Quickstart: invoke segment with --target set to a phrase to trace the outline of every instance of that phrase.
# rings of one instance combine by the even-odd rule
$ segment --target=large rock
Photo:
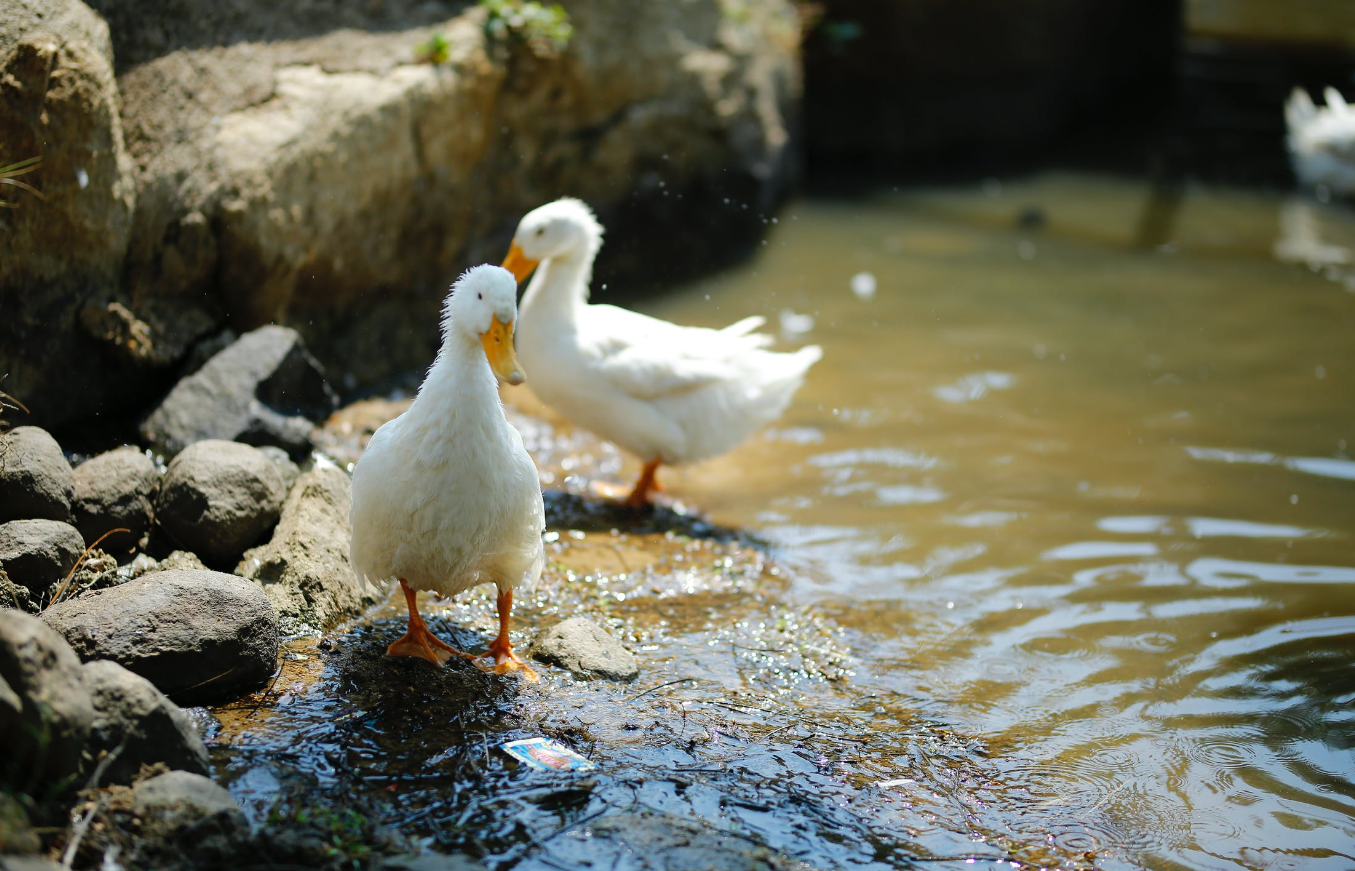
[[[203,367],[181,380],[141,425],[141,435],[159,450],[171,455],[202,439],[221,439],[259,445],[276,445],[295,455],[310,452],[312,423],[329,415],[337,406],[337,396],[325,381],[324,373],[295,330],[271,324],[249,332],[212,357]]]
[[[201,737],[186,714],[146,679],[111,661],[97,660],[84,664],[82,671],[83,682],[90,695],[94,711],[89,747],[92,754],[118,752],[105,771],[102,783],[131,783],[144,764],[165,763],[170,769],[208,774],[208,754]]]
[[[75,565],[85,548],[79,532],[67,523],[50,520],[15,520],[0,525],[0,569],[6,573],[11,581],[26,588],[36,596],[46,593],[53,583],[61,581]]]
[[[379,590],[356,576],[349,559],[351,484],[348,474],[333,465],[322,463],[300,477],[289,495],[271,542],[246,553],[237,573],[259,581],[287,627],[294,630],[307,626],[322,630],[342,618],[355,615],[379,598]]]
[[[533,644],[531,650],[532,655],[540,660],[566,668],[578,679],[598,677],[619,681],[633,680],[639,673],[638,663],[633,655],[596,622],[584,617],[571,617],[547,629]]]
[[[23,400],[34,412],[33,420],[57,421],[111,407],[133,387],[125,369],[109,366],[104,352],[129,353],[139,339],[132,330],[90,330],[80,317],[86,306],[102,306],[117,298],[131,229],[134,200],[132,166],[125,147],[109,29],[103,19],[79,0],[12,0],[0,6],[0,142],[4,142],[3,164],[41,155],[41,168],[21,178],[42,193],[43,199],[9,186],[0,188],[0,197],[18,207],[0,209],[0,231],[5,253],[0,259],[0,299],[4,299],[4,315],[0,319],[0,373],[10,373],[4,389]]]
[[[91,699],[82,681],[80,662],[62,637],[37,618],[11,610],[0,610],[0,680],[9,689],[0,707],[0,787],[35,794],[38,788],[48,792],[71,786],[81,766],[82,756],[94,716]]]
[[[197,341],[227,325],[242,331],[273,322],[295,326],[337,382],[359,386],[426,365],[437,346],[438,307],[448,284],[466,265],[502,258],[510,229],[525,211],[567,192],[586,198],[612,227],[598,276],[658,282],[748,250],[795,174],[791,133],[798,94],[798,21],[790,0],[746,0],[733,12],[725,0],[635,4],[629,0],[576,0],[567,5],[575,33],[564,51],[537,56],[525,40],[494,41],[487,33],[487,5],[406,0],[309,6],[264,0],[91,0],[113,25],[128,154],[134,163],[135,210],[109,216],[107,238],[89,250],[127,249],[121,287],[103,282],[79,299],[29,286],[25,333],[34,351],[11,384],[21,399],[52,393],[55,401],[34,410],[56,421],[114,406],[129,390],[148,400]],[[441,65],[416,62],[414,48],[435,32],[447,39],[449,59]],[[48,243],[39,258],[55,263],[69,248]],[[16,361],[31,346],[13,342],[0,361]]]
[[[94,592],[56,605],[42,614],[42,619],[64,636],[81,660],[109,659],[142,676],[180,704],[193,704],[224,699],[266,681],[275,669],[279,635],[277,615],[260,587],[252,581],[212,571],[172,570],[147,574],[114,588]]]
[[[157,524],[179,545],[209,562],[232,562],[257,541],[278,519],[285,495],[283,479],[275,464],[257,448],[235,442],[207,440],[195,443],[181,452],[170,464],[162,482],[155,509]]]
[[[153,462],[136,448],[127,446],[98,455],[80,464],[74,471],[74,496],[72,507],[76,526],[87,544],[91,545],[103,535],[115,529],[128,529],[129,533],[116,533],[103,540],[101,547],[110,551],[125,551],[135,546],[148,529],[152,518],[152,507],[160,476]]]
[[[55,439],[43,429],[22,425],[0,436],[0,522],[18,519],[45,519],[69,521],[73,489],[73,476],[71,468]]]
[[[184,771],[171,771],[138,783],[132,790],[132,808],[144,827],[154,830],[157,835],[163,837],[188,828],[201,829],[204,822],[244,833],[247,829],[246,820],[238,804],[228,790],[204,776]]]

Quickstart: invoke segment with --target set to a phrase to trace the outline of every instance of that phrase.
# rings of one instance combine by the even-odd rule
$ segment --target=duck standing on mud
[[[601,243],[602,229],[589,208],[578,199],[564,198],[535,209],[521,220],[504,266],[521,281],[536,270],[523,298],[519,328],[522,355],[536,395],[572,421],[621,446],[644,462],[643,472],[626,501],[632,508],[648,505],[659,465],[695,462],[730,450],[761,426],[779,418],[822,350],[810,345],[789,354],[764,350],[772,338],[752,332],[764,324],[763,317],[749,317],[722,329],[682,326],[610,305],[589,305],[588,300],[593,262]]]
[[[511,649],[508,628],[515,589],[535,583],[543,568],[544,505],[537,471],[516,429],[507,422],[499,396],[497,379],[516,385],[525,380],[513,348],[517,285],[512,275],[495,265],[472,267],[455,283],[444,305],[442,346],[409,410],[378,428],[352,473],[351,560],[357,573],[373,583],[398,578],[409,609],[408,632],[386,650],[389,655],[418,656],[440,665],[454,655],[475,659],[431,634],[416,607],[417,590],[450,596],[486,582],[497,585],[499,632],[484,656],[494,657],[494,672],[535,674]]]

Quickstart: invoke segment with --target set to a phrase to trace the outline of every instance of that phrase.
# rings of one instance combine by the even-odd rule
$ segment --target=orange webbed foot
[[[534,683],[539,681],[539,676],[530,665],[515,653],[506,638],[496,638],[485,652],[475,659],[476,666],[487,673],[500,674],[519,673],[524,679]],[[491,657],[495,660],[492,666],[482,661]]]
[[[412,656],[422,658],[440,666],[450,659],[456,656],[474,659],[474,655],[460,650],[444,642],[424,628],[411,628],[405,635],[387,648],[387,656]]]

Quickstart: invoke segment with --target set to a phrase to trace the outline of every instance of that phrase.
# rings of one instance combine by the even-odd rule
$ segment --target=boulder
[[[75,565],[84,549],[83,541],[76,528],[66,523],[52,520],[14,520],[0,525],[0,567],[12,582],[27,588],[36,597],[46,593],[53,584],[62,581]]]
[[[0,746],[6,749],[0,756],[0,788],[29,792],[39,788],[49,792],[63,791],[75,784],[94,714],[90,696],[81,679],[80,661],[60,635],[36,618],[11,609],[0,611],[0,678],[8,688],[7,703],[0,702]],[[20,710],[13,710],[17,698]]]
[[[101,783],[131,783],[144,764],[165,763],[170,769],[208,774],[208,757],[206,747],[189,717],[146,679],[111,661],[97,660],[86,663],[82,670],[84,684],[90,695],[94,712],[88,748],[92,757],[122,749],[106,769]]]
[[[10,373],[4,387],[33,409],[33,420],[57,421],[114,407],[130,390],[126,370],[108,365],[108,354],[128,354],[139,338],[128,329],[92,331],[81,321],[82,310],[116,300],[131,231],[134,202],[133,166],[125,147],[109,29],[104,20],[80,0],[26,0],[0,5],[0,142],[4,143],[3,163],[41,156],[40,166],[20,179],[42,192],[43,199],[12,187],[0,187],[0,198],[16,207],[0,209],[0,234],[6,254],[0,258],[0,299],[4,299],[4,316],[0,318],[0,373]]]
[[[287,498],[275,533],[269,543],[246,553],[236,573],[259,581],[289,632],[306,627],[324,629],[340,619],[355,615],[378,599],[381,592],[357,576],[349,560],[350,532],[351,480],[343,470],[325,462],[301,476]]]
[[[141,426],[141,435],[156,449],[171,455],[202,439],[221,439],[259,445],[276,445],[297,456],[311,449],[310,434],[316,420],[324,418],[337,407],[337,397],[325,380],[324,373],[295,330],[270,324],[244,334],[192,374],[181,379]]]
[[[618,681],[629,681],[638,676],[639,668],[635,657],[597,623],[585,617],[571,617],[547,629],[532,645],[531,654],[539,660],[566,668],[579,680],[597,677]]]
[[[155,508],[157,525],[175,542],[208,562],[231,563],[277,522],[285,495],[283,480],[275,465],[257,448],[234,442],[207,439],[189,446],[172,461],[162,481]]]
[[[55,439],[43,429],[31,426],[20,426],[0,436],[0,523],[17,519],[45,519],[66,521],[70,519],[73,490],[73,477],[71,468]]]
[[[44,612],[41,618],[65,637],[81,660],[110,659],[145,678],[181,705],[223,700],[266,681],[275,669],[279,635],[277,615],[258,583],[212,571],[172,570],[146,574],[114,588],[94,592],[58,604]]]
[[[171,771],[142,781],[134,786],[132,794],[132,811],[141,820],[143,828],[152,829],[158,836],[169,836],[172,832],[194,827],[194,832],[199,831],[202,823],[235,830],[242,834],[248,830],[247,822],[238,804],[228,790],[202,775],[184,771]]]
[[[72,506],[76,526],[87,544],[92,544],[110,530],[121,528],[128,529],[130,533],[117,533],[106,538],[100,546],[106,550],[125,552],[135,547],[150,526],[154,499],[160,476],[152,460],[136,448],[125,446],[99,455],[80,464],[74,471],[74,495]]]

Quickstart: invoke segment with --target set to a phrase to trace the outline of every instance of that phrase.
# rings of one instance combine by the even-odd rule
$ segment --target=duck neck
[[[524,295],[521,308],[525,311],[531,309],[549,319],[550,323],[558,325],[572,323],[578,312],[588,301],[593,262],[598,245],[596,241],[589,242],[543,261],[538,268]]]
[[[444,337],[442,346],[419,391],[410,411],[414,416],[437,415],[441,425],[454,430],[482,418],[487,409],[495,409],[502,416],[502,407],[496,378],[490,368],[481,344],[477,339],[453,327]]]

